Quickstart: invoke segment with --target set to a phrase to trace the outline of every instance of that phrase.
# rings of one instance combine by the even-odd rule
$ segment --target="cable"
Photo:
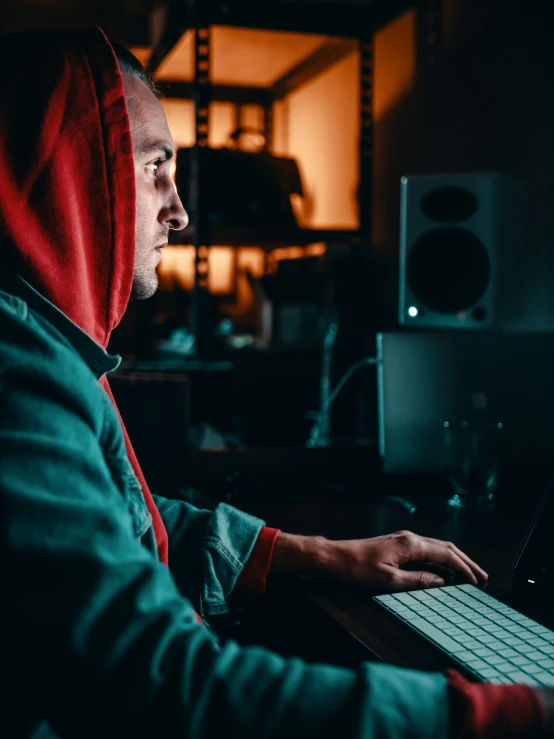
[[[328,413],[332,404],[349,380],[355,373],[359,369],[365,366],[376,366],[378,363],[378,359],[373,357],[365,357],[357,362],[349,368],[339,381],[329,396],[325,407],[320,410],[316,417],[316,420],[310,434],[310,437],[307,443],[307,447],[313,447],[318,445],[323,417]],[[328,445],[327,441],[321,445]]]
[[[362,367],[365,366],[377,365],[378,361],[375,357],[367,357],[360,360],[350,367],[343,376],[329,396],[328,402],[323,412],[327,412],[334,401],[340,392],[355,372]]]

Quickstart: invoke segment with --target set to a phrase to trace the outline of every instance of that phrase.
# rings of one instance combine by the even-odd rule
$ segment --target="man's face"
[[[136,239],[134,276],[132,294],[133,299],[146,299],[154,294],[158,285],[156,268],[162,258],[161,249],[167,244],[169,229],[181,230],[188,224],[188,217],[177,194],[170,175],[170,167],[173,156],[173,142],[161,104],[149,88],[141,80],[123,73],[123,79],[133,145],[136,191]]]

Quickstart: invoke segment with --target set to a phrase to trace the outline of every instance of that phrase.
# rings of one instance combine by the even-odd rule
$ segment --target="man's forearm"
[[[272,574],[281,573],[298,574],[314,578],[331,578],[389,592],[441,586],[446,584],[445,579],[456,573],[466,581],[475,585],[489,576],[463,552],[452,543],[422,537],[408,531],[398,531],[388,535],[364,539],[335,541],[320,537],[303,536],[279,533],[276,539],[270,570]],[[405,564],[419,563],[420,567],[406,569]]]
[[[323,537],[294,535],[280,532],[276,537],[271,564],[270,574],[297,574],[315,578],[328,577],[332,574],[333,553],[331,552],[333,543]]]

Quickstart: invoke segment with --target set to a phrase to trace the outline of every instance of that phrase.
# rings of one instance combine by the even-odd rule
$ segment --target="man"
[[[184,228],[187,218],[169,177],[172,143],[163,112],[134,58],[119,50],[119,61],[100,30],[81,32],[38,32],[1,39],[0,59],[0,481],[3,600],[2,619],[3,735],[14,737],[241,737],[377,737],[518,736],[545,736],[551,695],[522,686],[471,686],[459,676],[428,675],[376,665],[363,665],[358,672],[286,660],[261,649],[218,644],[194,611],[206,618],[227,610],[227,599],[236,586],[263,587],[268,570],[325,575],[391,590],[440,585],[440,577],[399,569],[406,562],[430,560],[460,573],[471,583],[487,578],[484,572],[453,545],[402,532],[378,539],[347,542],[292,536],[263,527],[262,522],[222,504],[212,514],[180,502],[151,497],[112,401],[106,376],[120,361],[105,352],[111,330],[118,324],[131,294],[146,299],[157,289],[155,270],[170,229]]]

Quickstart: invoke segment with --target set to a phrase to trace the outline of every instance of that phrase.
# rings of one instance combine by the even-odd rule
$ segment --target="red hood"
[[[121,76],[114,52],[101,30],[92,29],[83,31],[30,32],[3,37],[0,48],[0,122],[0,254],[14,269],[101,345],[106,348],[112,329],[119,323],[129,301],[134,265],[134,170],[131,138]]]
[[[132,287],[135,243],[135,192],[132,144],[121,75],[114,51],[100,29],[77,31],[37,31],[1,37],[0,49],[0,257],[104,348],[126,309]],[[123,426],[129,457],[143,486],[146,501],[152,514],[161,559],[167,559],[167,536]]]

